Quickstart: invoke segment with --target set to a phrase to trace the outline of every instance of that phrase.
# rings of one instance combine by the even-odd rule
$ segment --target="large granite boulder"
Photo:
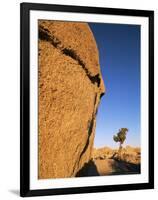
[[[50,178],[74,177],[81,168],[90,160],[92,151],[95,132],[96,118],[96,114],[99,102],[102,95],[105,91],[103,81],[101,75],[99,63],[99,56],[95,40],[91,31],[87,23],[60,22],[54,21],[39,20],[39,43],[38,41],[39,49],[39,89],[39,133],[38,156],[39,160],[38,165],[38,175],[39,179]]]

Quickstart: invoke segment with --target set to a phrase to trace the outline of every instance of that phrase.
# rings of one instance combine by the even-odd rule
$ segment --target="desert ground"
[[[92,152],[92,159],[87,163],[85,165],[80,171],[77,175],[78,176],[94,176],[111,175],[115,175],[132,174],[136,174],[140,173],[140,164],[141,156],[140,149],[141,148],[137,147],[126,146],[126,147],[122,149],[121,158],[118,159],[118,149],[112,149],[108,147],[105,147],[97,149],[94,148]]]

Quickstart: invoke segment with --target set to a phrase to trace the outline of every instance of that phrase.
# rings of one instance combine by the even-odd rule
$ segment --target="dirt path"
[[[116,161],[112,160],[114,159],[109,159],[101,160],[97,159],[99,160],[95,160],[94,162],[97,168],[98,173],[101,175],[107,175],[112,173],[113,171],[113,166],[114,166]]]
[[[112,159],[96,159],[98,160],[91,161],[84,166],[82,170],[76,175],[79,176],[99,176],[108,175],[125,174],[135,174],[140,173],[140,165],[137,165],[121,161],[119,161]]]
[[[134,164],[128,163],[122,161],[118,161],[113,159],[106,159],[102,160],[95,160],[94,162],[98,171],[98,172],[100,175],[119,174],[128,174],[139,173],[140,169],[140,166]]]

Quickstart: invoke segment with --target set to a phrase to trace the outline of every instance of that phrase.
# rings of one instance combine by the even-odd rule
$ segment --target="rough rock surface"
[[[87,23],[60,22],[54,21],[39,20],[39,48],[39,89],[39,141],[38,156],[39,160],[38,165],[38,175],[39,179],[48,178],[53,178],[74,177],[77,173],[91,157],[95,132],[96,116],[97,108],[101,97],[105,90],[100,70],[98,52],[95,40],[91,31]]]

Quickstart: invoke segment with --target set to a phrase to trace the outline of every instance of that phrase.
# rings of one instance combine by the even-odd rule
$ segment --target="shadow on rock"
[[[91,159],[88,163],[84,163],[86,164],[77,172],[76,177],[80,177],[93,176],[100,176],[100,175],[95,164]]]

